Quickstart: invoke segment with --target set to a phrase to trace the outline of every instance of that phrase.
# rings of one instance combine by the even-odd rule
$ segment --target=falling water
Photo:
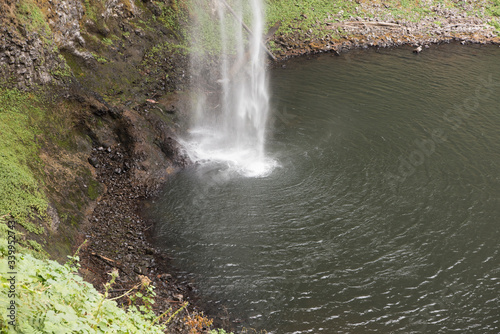
[[[199,162],[220,162],[246,176],[264,176],[269,174],[275,164],[265,153],[266,124],[269,110],[269,98],[265,65],[265,55],[262,42],[264,21],[261,0],[242,1],[236,0],[229,3],[224,0],[199,1],[195,0],[191,38],[192,42],[191,71],[193,98],[193,116],[189,139],[185,143],[191,158]],[[249,31],[245,30],[241,22],[245,17],[249,23]]]

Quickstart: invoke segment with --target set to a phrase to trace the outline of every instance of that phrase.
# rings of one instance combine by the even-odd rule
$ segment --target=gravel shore
[[[430,13],[424,16],[403,19],[395,17],[382,2],[360,2],[356,8],[359,15],[346,18],[342,12],[330,15],[324,20],[316,22],[314,29],[305,30],[293,28],[300,25],[301,17],[296,18],[296,25],[290,26],[292,33],[277,33],[271,40],[276,47],[275,52],[281,60],[296,56],[329,52],[339,53],[355,48],[366,48],[371,47],[382,48],[409,45],[419,46],[457,41],[463,44],[471,43],[486,44],[500,44],[500,38],[494,25],[499,22],[474,10],[473,4],[464,3],[463,8],[449,8],[439,4],[428,8]]]

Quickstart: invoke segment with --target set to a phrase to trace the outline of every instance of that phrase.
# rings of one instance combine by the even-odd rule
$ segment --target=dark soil
[[[137,65],[137,72],[132,74],[134,87],[123,88],[138,98],[117,103],[119,111],[103,111],[115,128],[117,140],[96,139],[88,162],[93,166],[96,178],[101,184],[103,189],[92,212],[83,227],[78,244],[88,240],[80,252],[82,276],[102,292],[104,285],[110,278],[109,273],[115,268],[119,270],[119,277],[111,291],[111,297],[119,296],[147,277],[156,289],[155,310],[159,315],[170,308],[177,309],[185,302],[189,302],[189,314],[211,310],[207,315],[215,320],[217,325],[230,329],[228,318],[217,307],[204,303],[196,288],[196,284],[184,273],[173,266],[172,261],[165,252],[153,246],[151,233],[155,222],[147,221],[141,214],[141,205],[147,199],[155,196],[170,174],[189,163],[179,152],[175,139],[175,124],[168,123],[169,115],[181,113],[187,109],[173,93],[181,87],[188,87],[185,77],[187,62],[186,56],[176,54],[167,49],[163,51],[154,58],[143,58],[143,54],[137,56],[138,61],[145,60],[144,68]],[[274,35],[274,42],[282,49],[277,56],[281,61],[296,56],[332,52],[337,54],[355,48],[380,47],[392,47],[410,44],[426,45],[454,41],[465,43],[500,43],[500,38],[490,34],[481,34],[476,31],[452,31],[428,25],[431,33],[407,22],[383,21],[391,25],[380,24],[377,20],[354,19],[349,22],[324,22],[334,29],[340,26],[350,33],[349,37],[335,39],[331,37],[316,39],[301,31],[288,35]],[[182,321],[185,313],[175,317],[170,328],[176,332],[188,332],[190,328]],[[131,34],[130,45],[139,43],[142,37]],[[99,92],[100,80],[94,79],[98,84],[88,86]],[[450,24],[469,23],[465,18],[457,23],[450,18]],[[126,305],[131,301],[125,297],[117,301]],[[123,91],[117,88],[117,101]],[[111,67],[110,72],[119,72],[116,67]],[[113,59],[113,55],[107,54],[107,58]],[[140,102],[145,98],[152,102]]]
[[[153,247],[149,241],[148,234],[152,229],[151,222],[146,222],[139,214],[140,205],[143,200],[156,194],[148,185],[135,185],[131,170],[137,166],[138,157],[133,154],[131,149],[122,144],[109,147],[98,146],[93,148],[88,161],[95,167],[98,181],[102,183],[106,189],[104,193],[99,199],[87,225],[83,230],[81,239],[89,240],[80,252],[82,275],[97,288],[102,291],[105,283],[110,279],[109,273],[116,267],[119,271],[119,277],[112,289],[110,297],[119,296],[140,282],[145,275],[156,289],[155,309],[158,315],[170,308],[177,309],[185,302],[189,303],[189,313],[196,313],[208,307],[201,302],[194,283],[173,266],[169,257],[162,251]],[[189,328],[182,322],[182,313],[170,325],[177,332],[188,332]],[[117,301],[123,304],[128,304],[130,300],[126,297]],[[221,319],[215,313],[209,316]]]

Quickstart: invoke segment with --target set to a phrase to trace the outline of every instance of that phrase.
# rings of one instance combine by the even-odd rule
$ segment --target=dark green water
[[[227,169],[224,165],[207,163],[189,168],[171,179],[162,198],[156,201],[152,215],[162,222],[156,228],[157,242],[174,255],[176,263],[194,274],[203,295],[226,306],[233,315],[241,318],[244,326],[267,330],[272,333],[500,333],[500,47],[464,47],[449,45],[434,47],[417,56],[407,49],[355,52],[339,57],[326,56],[307,61],[303,60],[288,63],[286,69],[271,70],[272,120],[269,125],[267,151],[280,165],[270,175],[260,178],[245,178]]]

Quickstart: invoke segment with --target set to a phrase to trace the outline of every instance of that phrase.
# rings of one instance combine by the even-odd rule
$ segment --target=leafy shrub
[[[151,319],[147,319],[135,306],[125,310],[119,307],[115,301],[106,298],[107,293],[103,296],[90,284],[86,282],[76,273],[78,257],[72,257],[72,260],[63,265],[51,260],[39,260],[28,254],[18,254],[15,266],[16,271],[15,280],[17,312],[15,327],[7,325],[10,320],[5,311],[11,300],[8,295],[10,283],[8,274],[7,257],[8,251],[6,239],[1,238],[0,243],[0,308],[4,311],[0,312],[0,331],[14,330],[19,333],[164,333],[164,325],[156,325]],[[115,280],[112,278],[110,285]]]

